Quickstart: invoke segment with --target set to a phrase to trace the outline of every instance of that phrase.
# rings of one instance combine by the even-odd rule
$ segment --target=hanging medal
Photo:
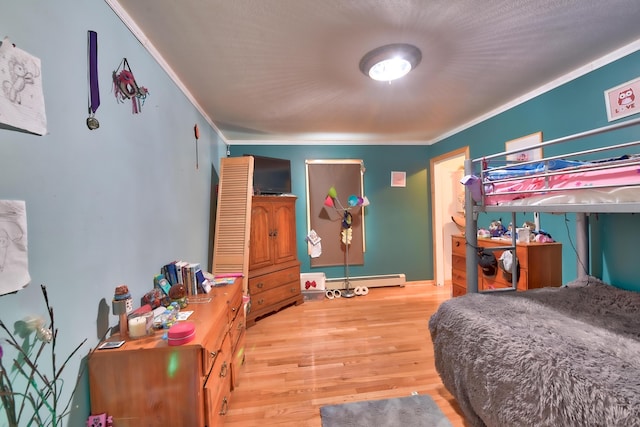
[[[89,30],[88,33],[88,69],[89,91],[89,97],[88,104],[89,116],[86,121],[87,126],[90,130],[94,130],[99,127],[99,123],[95,116],[95,114],[100,104],[100,100],[98,80],[97,51],[97,32]]]

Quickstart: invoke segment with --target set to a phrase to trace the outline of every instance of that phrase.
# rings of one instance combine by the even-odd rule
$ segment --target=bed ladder
[[[478,286],[478,277],[477,273],[478,265],[478,259],[477,225],[478,213],[474,208],[474,202],[469,187],[465,185],[465,211],[467,215],[471,214],[473,220],[465,222],[466,262],[465,266],[466,268],[467,293],[479,293]],[[500,246],[485,248],[484,251],[511,250],[513,255],[512,272],[512,287],[500,288],[482,291],[482,293],[489,293],[511,291],[516,291],[518,278],[517,269],[518,264],[516,250],[516,211],[511,211],[511,222],[512,226],[511,245]],[[469,176],[473,174],[473,164],[471,159],[466,159],[464,163],[465,175]],[[471,273],[476,271],[476,274]]]

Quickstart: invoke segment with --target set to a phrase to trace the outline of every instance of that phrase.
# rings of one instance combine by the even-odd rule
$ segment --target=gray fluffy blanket
[[[625,291],[606,284],[593,277],[588,277],[559,288],[545,288],[522,292],[491,294],[470,294],[445,301],[429,321],[437,369],[446,387],[456,398],[471,426],[608,426],[640,426],[640,292]]]

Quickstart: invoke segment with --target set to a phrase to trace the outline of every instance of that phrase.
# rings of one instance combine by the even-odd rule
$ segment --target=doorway
[[[464,147],[431,159],[430,163],[431,177],[432,223],[433,231],[434,281],[437,286],[442,286],[447,282],[451,282],[451,236],[460,233],[458,226],[453,222],[452,217],[463,215],[464,203],[464,187],[459,182],[464,170],[464,161],[469,155],[469,147]]]

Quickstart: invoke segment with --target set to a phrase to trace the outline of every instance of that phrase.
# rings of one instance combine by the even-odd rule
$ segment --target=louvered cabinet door
[[[251,213],[253,170],[254,158],[249,156],[221,159],[214,244],[212,267],[213,274],[243,273],[244,277],[248,277],[249,251],[249,242],[251,222]]]

